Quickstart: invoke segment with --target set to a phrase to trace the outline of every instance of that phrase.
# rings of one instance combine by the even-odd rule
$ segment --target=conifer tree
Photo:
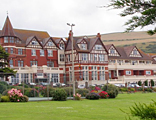
[[[126,32],[132,31],[137,28],[140,27],[142,28],[149,25],[154,25],[156,21],[156,0],[111,0],[111,3],[106,7],[113,7],[113,9],[123,9],[123,10],[120,14],[121,17],[126,17],[124,16],[132,15],[131,19],[128,20],[128,21],[124,24],[128,26],[126,30]],[[154,29],[148,31],[149,34],[152,35],[156,33],[156,28],[152,28]]]
[[[13,70],[15,69],[11,69],[9,66],[8,68],[9,61],[8,56],[9,58],[9,55],[4,49],[1,45],[0,47],[0,77],[7,77],[13,75],[14,77],[16,73],[17,72]]]

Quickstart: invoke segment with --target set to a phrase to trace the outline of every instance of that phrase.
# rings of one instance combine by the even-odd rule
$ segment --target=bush
[[[1,102],[10,102],[9,96],[2,96],[1,98]]]
[[[87,89],[76,89],[76,93],[82,94],[80,95],[83,97],[84,97],[88,94],[86,93],[89,93],[89,90]]]
[[[65,90],[60,88],[60,90],[58,87],[56,90],[55,88],[54,94],[52,100],[57,101],[66,101],[67,97],[67,94]]]
[[[4,93],[2,92],[5,91],[7,88],[7,86],[3,84],[0,84],[0,94]]]
[[[150,80],[151,83],[151,86],[154,86],[154,82],[151,78],[151,82]]]
[[[148,81],[146,81],[148,80],[144,81],[145,86],[148,86]]]
[[[55,88],[49,87],[49,97],[52,97],[54,94]],[[44,97],[48,97],[47,92],[47,88],[41,91],[41,95]]]
[[[138,85],[141,86],[142,86],[142,82],[140,81],[138,81]]]
[[[119,90],[117,86],[116,88],[116,86],[112,84],[107,84],[109,85],[104,85],[102,88],[102,90],[107,92],[109,96],[109,98],[116,98],[118,94]]]
[[[139,90],[137,91],[143,91],[143,88],[141,87],[137,89]]]
[[[75,100],[81,100],[81,94],[76,93],[78,94],[74,95],[73,95]]]
[[[1,100],[2,95],[0,93],[0,102]]]
[[[24,95],[20,98],[21,103],[22,102],[28,102],[28,97]]]
[[[23,97],[23,95],[20,90],[19,90],[12,88],[9,92],[8,90],[8,95],[11,102],[20,102],[21,101],[21,97]]]
[[[4,91],[3,90],[2,96],[7,96],[8,94],[9,89],[8,89]]]
[[[118,89],[122,92],[127,92],[128,90],[128,88],[125,87]]]
[[[107,92],[103,91],[99,93],[100,97],[100,98],[104,98],[105,99],[109,98],[109,96]]]
[[[148,92],[152,92],[154,91],[150,88],[144,88],[144,91]]]
[[[92,92],[90,94],[89,92],[86,96],[86,99],[94,100],[98,100],[100,97],[100,95],[96,93]]]
[[[64,89],[66,91],[67,95],[67,97],[69,97],[73,96],[73,88],[71,87],[66,87],[61,89]]]
[[[29,97],[37,97],[38,95],[38,91],[36,89],[32,88],[28,88],[28,90],[27,88],[24,94]]]

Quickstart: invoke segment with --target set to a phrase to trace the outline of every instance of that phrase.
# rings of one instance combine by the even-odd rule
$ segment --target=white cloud
[[[6,10],[7,12],[8,10],[10,19],[14,28],[23,29],[27,29],[43,31],[47,31],[52,37],[54,36],[58,36],[62,37],[64,36],[68,36],[68,32],[71,28],[66,24],[67,22],[76,24],[75,25],[74,29],[73,27],[74,35],[94,35],[98,33],[99,32],[102,34],[107,33],[118,32],[122,32],[126,29],[123,25],[127,19],[128,18],[122,18],[117,14],[119,14],[119,10],[109,10],[106,8],[100,8],[97,6],[102,6],[108,4],[110,0],[1,0],[0,23],[1,30],[3,26],[6,18]]]

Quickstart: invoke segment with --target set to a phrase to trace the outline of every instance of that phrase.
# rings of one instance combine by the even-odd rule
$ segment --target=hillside
[[[146,33],[146,31],[142,31],[140,32],[121,33],[115,33],[105,34],[101,34],[101,38],[103,42],[105,45],[110,44],[114,44],[116,46],[129,46],[133,45],[133,46],[135,45],[136,46],[143,51],[147,53],[156,53],[156,34],[151,36]],[[94,36],[89,36],[92,37],[96,37]]]

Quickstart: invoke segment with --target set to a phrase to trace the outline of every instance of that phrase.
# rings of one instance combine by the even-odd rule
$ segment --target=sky
[[[120,17],[119,14],[121,10],[111,10],[108,8],[102,7],[100,6],[105,6],[109,4],[111,0],[0,0],[1,5],[0,9],[0,29],[2,29],[5,21],[6,20],[7,12],[13,27],[13,28],[20,29],[32,30],[43,31],[47,31],[51,37],[67,37],[70,29],[72,28],[66,24],[68,23],[72,24],[76,24],[73,29],[74,36],[81,36],[96,35],[97,33],[104,34],[118,32],[125,32],[123,31],[127,28],[123,24],[131,17]],[[148,28],[143,28],[142,31],[144,31]],[[136,31],[140,31],[140,29],[136,29]]]

